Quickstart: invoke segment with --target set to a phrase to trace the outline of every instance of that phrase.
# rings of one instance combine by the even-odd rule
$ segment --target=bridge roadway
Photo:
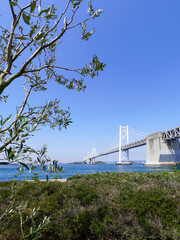
[[[164,141],[172,140],[175,139],[180,138],[180,127],[176,127],[178,128],[174,128],[167,131],[162,132],[162,137]],[[130,143],[121,147],[121,150],[126,150],[138,147],[145,145],[146,145],[146,138],[145,138],[143,139],[142,139],[138,141]],[[90,159],[99,157],[114,153],[119,152],[119,147],[102,153],[100,153],[96,155],[89,158]]]
[[[126,150],[131,149],[136,147],[140,147],[141,146],[146,145],[146,138],[142,139],[138,141],[131,143],[128,144],[121,147],[122,150]],[[102,153],[99,153],[99,154],[92,157],[90,157],[90,159],[93,158],[95,158],[110,154],[114,153],[119,152],[119,147]]]

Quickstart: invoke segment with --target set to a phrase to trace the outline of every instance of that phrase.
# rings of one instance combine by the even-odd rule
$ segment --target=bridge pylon
[[[84,163],[87,164],[95,164],[95,157],[98,153],[97,154],[96,148],[92,148],[91,152],[89,152],[85,158],[83,160]]]
[[[119,161],[115,164],[120,165],[127,165],[132,164],[129,161],[129,149],[125,150],[122,150],[122,145],[127,144],[129,144],[129,129],[128,125],[124,126],[120,125],[119,130]]]

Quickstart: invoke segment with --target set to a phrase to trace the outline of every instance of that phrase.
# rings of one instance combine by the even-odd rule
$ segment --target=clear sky
[[[95,20],[93,24],[96,30],[95,34],[87,41],[80,40],[81,33],[80,30],[69,32],[62,40],[63,42],[57,54],[57,62],[64,66],[76,68],[90,61],[92,55],[96,53],[103,62],[107,65],[103,73],[100,74],[98,78],[92,80],[87,78],[86,82],[87,88],[85,92],[78,93],[73,90],[68,90],[54,83],[50,83],[48,91],[43,93],[38,93],[31,97],[31,101],[39,103],[51,99],[60,98],[63,109],[70,106],[73,123],[65,130],[60,131],[44,128],[36,133],[35,137],[31,140],[33,147],[39,147],[43,144],[47,144],[49,156],[63,162],[81,161],[86,153],[90,151],[92,147],[96,147],[98,152],[104,151],[120,125],[128,125],[136,129],[146,132],[151,133],[170,129],[180,125],[179,97],[180,89],[180,0],[113,0],[111,1],[95,0],[95,8],[104,10],[104,14]],[[14,83],[7,91],[10,95],[10,99],[6,106],[0,102],[0,109],[3,114],[12,111],[14,103],[20,101],[18,89]],[[5,1],[1,1],[0,18],[1,25],[8,23],[10,13]],[[130,155],[132,159],[145,159],[145,150],[140,148]],[[59,1],[54,1],[55,4],[60,5]],[[110,158],[114,161],[117,155]],[[54,2],[46,0],[46,2]]]

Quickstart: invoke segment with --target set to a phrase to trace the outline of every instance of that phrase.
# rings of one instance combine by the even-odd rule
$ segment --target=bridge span
[[[84,160],[87,161],[93,161],[97,158],[100,157],[114,153],[119,152],[119,162],[116,164],[124,164],[124,159],[128,164],[129,160],[129,150],[135,148],[146,145],[146,164],[180,164],[180,144],[178,139],[180,138],[180,127],[175,128],[162,132],[157,132],[153,134],[148,135],[144,138],[140,140],[130,143],[129,142],[128,130],[128,126],[122,127],[124,126],[120,126],[119,139],[119,147],[110,150],[97,154],[95,154],[87,159]],[[122,144],[122,139],[126,137],[127,144],[123,145]]]
[[[125,150],[123,151],[138,147],[145,145],[146,145],[146,138],[139,140],[135,142],[130,143],[123,146],[121,146],[121,150]],[[119,147],[117,148],[115,148],[111,150],[100,153],[92,157],[95,158],[96,158],[107,155],[114,153],[119,152]]]

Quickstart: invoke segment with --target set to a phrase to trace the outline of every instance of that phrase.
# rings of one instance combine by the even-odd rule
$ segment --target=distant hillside
[[[0,160],[0,165],[8,165],[10,163],[8,162],[1,162]]]

